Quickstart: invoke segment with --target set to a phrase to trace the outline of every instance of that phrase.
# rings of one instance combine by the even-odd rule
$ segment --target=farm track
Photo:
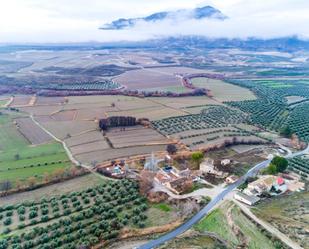
[[[10,106],[12,103],[14,99],[14,97],[10,97],[9,101],[2,107],[5,107],[6,108]]]
[[[81,166],[82,167],[91,173],[105,180],[107,179],[109,180],[113,180],[112,178],[108,178],[96,172],[95,169],[94,169],[87,165],[80,162],[76,159],[75,158],[69,149],[64,141],[60,139],[55,136],[44,127],[38,122],[34,119],[33,115],[30,116],[30,117],[33,121],[35,123],[48,134],[54,139],[58,142],[62,144],[71,162],[77,166]]]

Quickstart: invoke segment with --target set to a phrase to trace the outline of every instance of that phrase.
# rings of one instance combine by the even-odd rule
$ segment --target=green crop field
[[[9,180],[13,183],[17,180],[25,180],[30,177],[36,177],[40,179],[43,175],[52,173],[56,170],[70,167],[71,163],[68,158],[61,144],[57,143],[49,143],[36,146],[30,145],[24,137],[19,132],[14,123],[14,119],[15,114],[9,114],[1,114],[0,117],[0,181]]]
[[[235,248],[238,246],[245,244],[245,248],[254,249],[264,248],[273,249],[278,248],[277,246],[278,242],[274,242],[271,240],[253,223],[242,213],[239,207],[234,204],[230,202],[225,202],[218,208],[213,211],[206,217],[195,226],[195,229],[201,232],[212,232],[217,234],[221,238],[225,240],[231,246],[228,248]],[[235,229],[240,231],[241,235],[235,232]],[[281,248],[285,247],[278,247]]]

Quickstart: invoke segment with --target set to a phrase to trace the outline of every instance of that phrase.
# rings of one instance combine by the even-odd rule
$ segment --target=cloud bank
[[[20,0],[3,0],[0,12],[0,42],[22,43],[27,42],[33,43],[46,42],[87,42],[91,41],[106,42],[127,40],[134,41],[144,40],[169,36],[188,35],[199,35],[211,38],[243,38],[254,37],[266,39],[297,35],[303,39],[309,39],[309,0],[211,0],[207,1],[195,0],[149,0],[145,1],[137,0],[63,0],[30,0],[26,1]],[[169,11],[179,9],[200,7],[206,5],[210,5],[218,9],[229,18],[223,21],[212,19],[193,20],[184,18],[160,21],[153,23],[139,22],[132,28],[125,30],[99,30],[98,28],[103,24],[119,18],[128,18],[145,16],[160,11]]]

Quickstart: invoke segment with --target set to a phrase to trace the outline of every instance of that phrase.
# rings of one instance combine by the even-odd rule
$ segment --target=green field
[[[28,178],[33,176],[39,178],[48,173],[51,173],[58,169],[69,168],[71,164],[61,144],[55,142],[55,143],[44,144],[36,146],[30,145],[17,129],[14,122],[15,113],[1,114],[0,117],[0,181],[7,180],[14,182],[17,180],[25,180]]]
[[[241,237],[245,238],[245,248],[254,249],[266,248],[269,249],[275,249],[276,247],[274,243],[253,223],[242,213],[239,207],[234,204],[230,202],[226,202],[222,205],[216,209],[212,212],[205,218],[194,227],[200,232],[212,232],[216,234],[221,238],[225,240],[232,248],[236,248],[238,246],[243,245],[241,241]],[[234,226],[238,227],[242,234],[242,236],[236,234],[232,227],[231,222]],[[228,220],[228,215],[230,218],[230,223]]]
[[[233,234],[232,230],[228,225],[224,214],[224,210],[220,208],[218,208],[211,212],[209,215],[196,225],[196,229],[201,232],[207,231],[216,233],[218,236],[234,245],[238,243],[237,237]]]

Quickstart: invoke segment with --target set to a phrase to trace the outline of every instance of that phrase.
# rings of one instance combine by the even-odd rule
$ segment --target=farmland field
[[[15,119],[18,129],[23,135],[31,144],[36,145],[46,143],[52,141],[52,137],[43,130],[29,118],[25,117],[27,118],[21,118]]]
[[[31,99],[31,96],[26,96],[27,95],[23,96],[15,96],[12,103],[9,105],[13,107],[28,105]]]
[[[229,125],[233,125],[245,122],[247,115],[237,110],[218,105],[212,105],[214,106],[209,106],[201,111],[199,114],[194,114],[177,117],[173,117],[152,122],[153,127],[158,130],[164,134],[169,135],[189,130],[195,130],[211,128],[216,128],[225,127]]]
[[[42,125],[48,130],[55,136],[62,139],[77,135],[85,132],[92,131],[97,129],[97,126],[95,122],[91,121],[53,121],[49,122],[46,122],[42,124]]]
[[[167,141],[165,137],[154,130],[153,129],[145,128],[141,126],[137,126],[133,128],[126,128],[124,131],[118,128],[114,128],[109,130],[106,135],[115,148],[119,148],[133,146],[147,145],[156,144],[163,144],[167,143]]]
[[[210,79],[208,78],[201,77],[199,78],[195,78],[191,79],[193,85],[198,87],[202,87],[211,90],[213,97],[219,101],[223,102],[226,101],[237,101],[248,100],[252,100],[256,99],[255,95],[249,90],[245,88],[239,87],[225,82],[221,80]]]
[[[125,148],[113,149],[108,149],[101,151],[95,151],[87,153],[77,155],[76,158],[81,161],[89,164],[90,163],[95,160],[99,162],[108,161],[108,160],[117,159],[121,159],[121,158],[125,159],[135,155],[151,154],[153,152],[161,151],[165,151],[166,147],[165,145],[150,145],[146,146],[134,146]]]
[[[20,181],[25,182],[30,177],[34,177],[41,181],[44,175],[52,173],[60,169],[70,168],[72,166],[67,157],[61,144],[53,142],[49,139],[49,143],[32,146],[28,142],[21,134],[13,122],[16,114],[0,114],[0,138],[1,142],[0,163],[0,180],[10,180],[14,185],[16,181]],[[38,127],[39,131],[30,129],[31,133],[31,139],[37,138],[36,142],[46,142],[41,140],[42,136]],[[37,137],[36,135],[41,135]],[[45,132],[44,137],[45,139]]]
[[[143,89],[160,87],[173,86],[181,86],[181,80],[172,74],[163,72],[150,70],[146,69],[138,69],[140,70],[135,70],[129,71],[115,78],[114,77],[114,81],[123,85],[130,89]]]
[[[126,180],[121,181],[105,182],[98,186],[86,188],[81,191],[76,191],[47,198],[43,198],[38,201],[30,202],[21,202],[15,205],[1,206],[0,215],[5,217],[0,226],[0,232],[5,235],[0,238],[1,244],[6,243],[11,247],[22,246],[26,248],[46,246],[50,248],[75,248],[76,245],[84,246],[97,245],[102,238],[107,241],[114,238],[118,237],[119,232],[122,228],[127,227],[141,228],[145,226],[145,220],[147,220],[147,216],[145,212],[148,208],[144,198],[139,195],[137,183]]]
[[[66,144],[69,146],[73,146],[90,143],[96,141],[100,141],[104,140],[102,133],[96,130],[88,132],[78,135],[65,139]]]
[[[71,192],[84,190],[84,189],[102,184],[105,181],[93,174],[88,174],[83,176],[78,177],[55,184],[54,184],[29,191],[6,196],[0,198],[0,206],[10,205],[14,205],[23,202],[27,201],[31,202],[33,201],[37,202],[44,198],[50,198],[57,195],[67,194]]]
[[[108,144],[105,140],[98,140],[100,141],[95,141],[88,143],[84,143],[79,145],[71,146],[70,149],[71,151],[74,155],[83,154],[95,151],[100,151],[103,153],[105,152],[103,151],[110,148]]]
[[[35,104],[38,105],[58,105],[56,104],[60,105],[60,104],[65,102],[65,98],[63,97],[52,97],[54,98],[40,96],[36,98],[36,100]]]
[[[308,108],[308,103],[305,103],[309,97],[309,89],[307,85],[298,80],[271,80],[272,84],[285,84],[290,87],[283,87],[274,89],[267,84],[266,85],[264,80],[254,80],[250,81],[244,80],[233,80],[231,83],[251,89],[259,98],[255,100],[245,101],[231,101],[226,103],[245,112],[250,115],[249,122],[262,128],[273,130],[277,132],[285,128],[289,128],[291,132],[296,134],[299,138],[306,142],[309,142],[308,123],[308,115],[304,115]],[[298,100],[295,100],[295,96],[298,96]],[[289,100],[289,96],[294,98]]]

